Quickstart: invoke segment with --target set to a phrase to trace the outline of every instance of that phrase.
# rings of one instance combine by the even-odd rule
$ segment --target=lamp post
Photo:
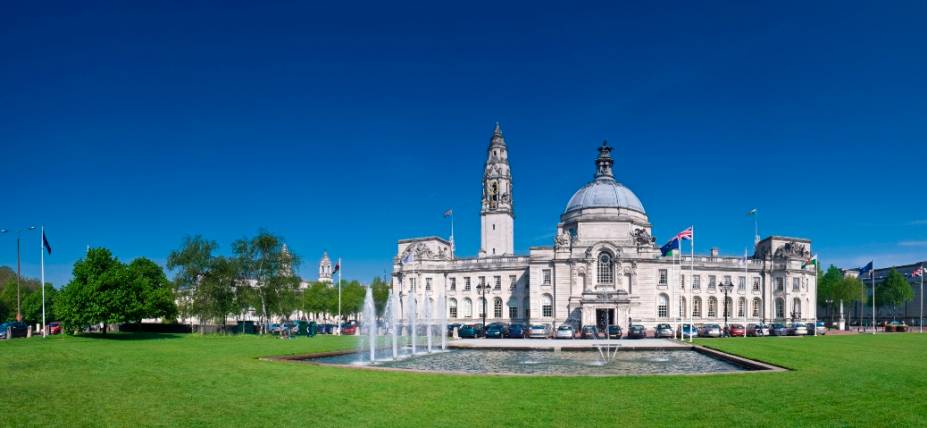
[[[723,309],[724,313],[724,334],[726,337],[729,333],[728,328],[728,310],[729,312],[728,303],[728,293],[733,289],[733,285],[730,281],[720,285],[720,287],[724,293],[724,305]]]
[[[833,316],[832,305],[835,301],[832,299],[825,299],[825,304],[827,308],[828,316],[828,317],[832,323],[833,321]]]
[[[486,290],[489,286],[485,283],[481,283],[477,285],[477,289],[480,291],[482,298],[482,327],[485,335],[486,323],[487,311],[486,294]]]
[[[29,226],[18,230],[17,233],[17,310],[16,321],[22,321],[21,304],[21,252],[20,248],[21,238],[21,232],[35,230],[37,226]],[[0,229],[0,233],[7,233],[8,229]],[[40,285],[44,288],[44,284]]]

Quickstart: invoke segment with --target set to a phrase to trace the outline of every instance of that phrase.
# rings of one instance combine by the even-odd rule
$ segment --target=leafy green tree
[[[283,239],[262,229],[253,239],[241,239],[233,243],[233,248],[240,271],[242,279],[255,288],[257,299],[260,304],[260,309],[262,330],[271,315],[280,315],[286,317],[295,309],[301,306],[298,297],[299,277],[294,274],[293,267],[298,265],[298,258],[288,251],[284,251]]]
[[[391,284],[382,278],[376,277],[369,283],[373,290],[373,296],[375,303],[377,313],[379,317],[382,317],[385,309],[391,286]]]
[[[834,300],[846,303],[865,301],[864,293],[864,286],[861,280],[855,277],[845,277],[834,283],[831,293]]]
[[[366,288],[357,281],[353,280],[351,281],[346,281],[342,283],[342,303],[341,308],[342,316],[356,319],[359,312],[362,312],[366,292]],[[338,313],[336,307],[334,313]]]
[[[24,322],[34,324],[41,323],[42,319],[42,294],[40,290],[31,290],[23,296],[22,305],[23,318]],[[55,307],[54,303],[59,291],[50,284],[45,284],[45,313],[47,322],[56,321]],[[15,316],[15,309],[13,315]]]
[[[307,288],[303,294],[304,306],[306,312],[313,314],[313,318],[320,319],[325,314],[333,314],[333,307],[337,312],[337,291],[329,284],[318,282],[314,282]]]
[[[880,306],[888,306],[891,308],[893,321],[895,319],[896,311],[896,307],[904,304],[914,299],[914,295],[912,287],[905,277],[895,269],[892,269],[885,280],[876,287],[876,304]]]
[[[132,279],[126,267],[121,263],[106,248],[93,248],[88,250],[84,258],[77,261],[74,265],[71,282],[64,287],[55,302],[57,312],[66,329],[72,332],[91,325],[102,323],[104,334],[107,329],[107,325],[134,320],[135,312],[132,310],[140,304],[135,300],[139,297],[132,286]]]
[[[131,279],[132,288],[138,297],[132,300],[138,305],[127,312],[127,317],[131,320],[140,320],[144,318],[160,318],[170,320],[175,320],[178,313],[174,294],[174,286],[167,278],[161,266],[146,258],[142,257],[133,260],[126,268]]]

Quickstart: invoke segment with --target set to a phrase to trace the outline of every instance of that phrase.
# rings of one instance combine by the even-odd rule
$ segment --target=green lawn
[[[323,337],[285,341],[260,337],[138,336],[125,335],[108,338],[61,338],[0,341],[0,425],[76,426],[81,425],[261,426],[496,426],[503,425],[564,426],[625,425],[778,426],[815,425],[842,426],[927,426],[927,334],[882,335],[704,340],[702,344],[795,369],[789,372],[730,375],[592,378],[577,377],[492,377],[380,372],[257,360],[258,356],[313,352],[353,347],[351,338]]]

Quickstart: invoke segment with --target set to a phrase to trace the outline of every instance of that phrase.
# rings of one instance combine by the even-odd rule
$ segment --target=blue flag
[[[678,238],[673,238],[661,248],[661,252],[663,256],[667,256],[670,253],[675,250],[679,250],[680,247]]]
[[[871,260],[868,264],[860,268],[859,269],[859,276],[862,277],[869,274],[873,269],[873,263]]]

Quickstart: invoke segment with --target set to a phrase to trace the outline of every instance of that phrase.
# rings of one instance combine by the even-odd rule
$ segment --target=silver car
[[[562,325],[557,328],[555,335],[555,338],[560,339],[575,339],[575,332],[574,328],[570,325]]]
[[[699,337],[721,337],[722,333],[721,327],[717,324],[707,324],[702,326],[699,332]]]
[[[547,338],[550,336],[549,331],[547,326],[538,324],[530,326],[528,330],[528,338]]]
[[[674,338],[674,333],[673,329],[671,325],[666,323],[662,323],[655,326],[654,337],[657,338]]]
[[[770,330],[769,325],[763,324],[749,324],[747,330],[747,335],[752,336],[759,337],[768,336],[771,334]]]
[[[807,326],[803,323],[792,323],[788,330],[789,335],[796,336],[801,336],[808,335],[808,330]]]

